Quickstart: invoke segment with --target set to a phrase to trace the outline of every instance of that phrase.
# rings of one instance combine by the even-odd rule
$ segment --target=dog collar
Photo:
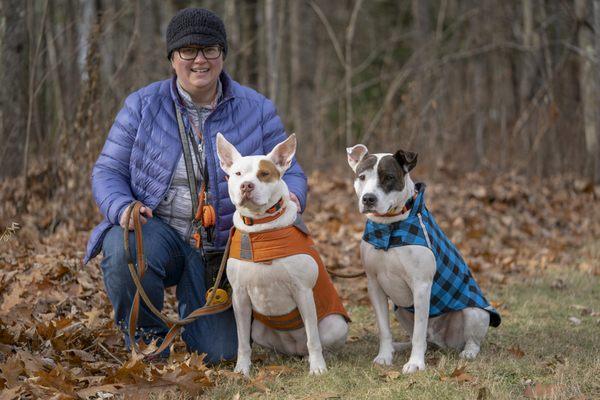
[[[284,201],[283,196],[280,200],[267,210],[266,211],[267,214],[273,214],[263,218],[254,218],[243,216],[241,218],[245,225],[250,226],[257,224],[265,223],[270,222],[278,218],[285,212],[286,208],[283,207]]]
[[[387,212],[388,213],[382,214],[374,213],[375,216],[380,217],[392,217],[396,216],[401,215],[409,211],[413,206],[418,195],[418,191],[416,191],[412,197],[405,203],[400,212],[395,212],[393,211],[397,208],[395,207]]]

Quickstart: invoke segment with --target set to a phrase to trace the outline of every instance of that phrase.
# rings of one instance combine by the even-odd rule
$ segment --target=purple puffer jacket
[[[120,216],[135,198],[154,210],[162,199],[169,187],[182,151],[174,105],[181,109],[186,129],[190,129],[184,106],[177,92],[174,78],[151,84],[129,95],[117,116],[100,155],[92,171],[92,189],[95,200],[105,218],[93,231],[88,242],[84,264],[100,252],[104,235],[111,226],[119,224]],[[206,159],[209,176],[210,197],[217,213],[215,246],[224,249],[232,222],[232,216],[235,209],[229,198],[225,174],[220,168],[216,150],[216,135],[219,131],[243,156],[266,154],[287,137],[283,125],[272,102],[257,92],[236,82],[223,72],[220,77],[223,87],[223,99],[205,121],[203,136],[205,140]],[[283,178],[292,192],[297,196],[304,210],[307,186],[306,176],[295,159]]]

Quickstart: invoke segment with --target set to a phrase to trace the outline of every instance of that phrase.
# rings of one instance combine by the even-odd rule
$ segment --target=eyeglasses
[[[179,56],[184,60],[190,61],[195,59],[200,51],[206,60],[210,60],[217,59],[221,55],[222,49],[220,46],[209,46],[207,47],[186,47],[178,49]]]

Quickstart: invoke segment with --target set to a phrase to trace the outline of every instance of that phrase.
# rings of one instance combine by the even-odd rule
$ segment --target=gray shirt
[[[194,246],[196,241],[192,238],[193,230],[192,221],[196,210],[193,210],[184,157],[181,156],[175,170],[171,184],[162,200],[154,211],[155,215],[159,217],[172,227],[179,233],[183,240]],[[213,104],[200,106],[193,102],[192,98],[181,86],[177,80],[178,91],[184,103],[190,122],[203,133],[204,125],[207,118],[221,99],[222,95],[222,86],[220,80],[217,80],[217,93]],[[197,179],[199,189],[202,179],[195,155],[190,147],[194,168],[194,172]],[[203,142],[194,134],[202,163],[204,164],[205,158]],[[207,242],[205,232],[203,232],[203,246],[206,251],[214,248],[212,244]]]

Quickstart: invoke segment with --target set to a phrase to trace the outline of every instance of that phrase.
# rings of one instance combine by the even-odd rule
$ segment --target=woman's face
[[[175,50],[172,55],[171,62],[180,83],[185,90],[192,95],[197,94],[202,94],[212,90],[216,87],[217,80],[223,68],[223,56],[222,52],[216,59],[206,59],[202,51],[198,51],[196,57],[192,60],[187,60],[182,57],[179,50],[181,50],[185,58],[189,58],[188,54],[191,48],[196,48],[199,46],[187,46],[185,49]]]

